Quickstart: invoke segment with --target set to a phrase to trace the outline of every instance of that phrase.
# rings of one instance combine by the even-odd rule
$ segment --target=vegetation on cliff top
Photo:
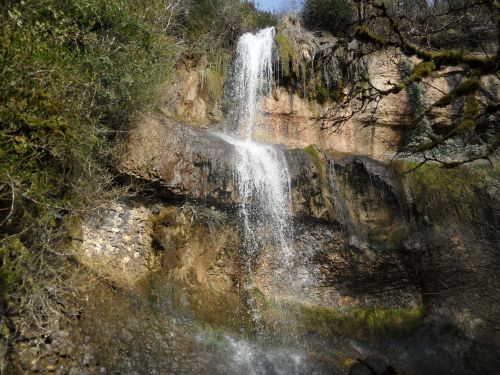
[[[304,0],[303,17],[305,26],[312,30],[326,30],[331,32],[335,35],[341,35],[346,34],[349,30],[349,26],[353,21],[355,12],[351,2],[346,0]]]

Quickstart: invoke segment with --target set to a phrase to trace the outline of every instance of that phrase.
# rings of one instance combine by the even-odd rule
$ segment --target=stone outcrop
[[[219,205],[231,206],[240,203],[241,199],[233,185],[233,176],[234,164],[238,157],[233,145],[225,141],[212,132],[183,125],[161,115],[153,115],[140,122],[127,140],[120,158],[119,168],[124,175],[147,183],[154,187],[156,195],[168,198],[198,200]],[[318,156],[312,156],[303,150],[285,150],[292,181],[294,212],[326,220],[331,219],[333,214],[329,196],[329,189],[323,164],[326,160],[317,150]]]
[[[289,262],[294,266],[282,277],[274,273],[282,259],[279,251],[273,246],[264,246],[255,270],[255,284],[264,294],[301,303],[334,307],[346,306],[367,308],[375,306],[415,308],[421,303],[418,287],[410,277],[405,262],[406,255],[397,253],[408,233],[402,191],[395,177],[386,165],[365,157],[349,157],[338,160],[314,146],[304,149],[289,149],[284,151],[291,177],[292,191],[292,205],[297,229],[293,245],[294,252]],[[164,206],[158,215],[152,215],[150,209],[143,208],[145,214],[149,214],[149,222],[141,224],[147,234],[147,249],[156,248],[163,260],[163,268],[168,269],[174,279],[192,290],[209,290],[215,294],[234,293],[234,286],[241,284],[245,270],[241,268],[239,217],[227,217],[226,212],[236,215],[234,208],[240,201],[232,185],[232,171],[235,154],[233,147],[211,132],[182,125],[157,115],[141,122],[137,130],[131,134],[129,146],[122,159],[121,172],[155,187],[156,197],[175,198],[169,206]],[[85,231],[90,226],[98,233],[84,237],[83,245],[84,254],[99,257],[108,256],[100,251],[101,233],[112,235],[107,240],[112,241],[119,215],[113,212],[98,227],[92,220],[83,226]],[[118,258],[108,258],[124,265],[131,261],[128,254],[119,253]],[[128,238],[126,226],[119,232]],[[190,205],[179,207],[183,201],[189,201]],[[118,241],[117,247],[127,249]],[[213,210],[203,208],[213,204]]]
[[[152,246],[152,223],[150,218],[152,214],[151,209],[139,201],[129,200],[125,201],[112,203],[96,211],[86,214],[75,221],[72,236],[78,260],[92,270],[96,270],[98,274],[116,285],[127,286],[133,285],[148,275],[153,267],[155,262]]]
[[[207,83],[203,80],[203,73],[207,68],[207,63],[204,59],[192,61],[187,60],[178,66],[171,82],[169,82],[169,87],[162,99],[164,111],[170,116],[176,118],[180,118],[187,122],[204,126],[211,123],[219,122],[223,117],[221,109],[221,100],[213,97],[207,87]],[[223,82],[219,82],[221,87]]]
[[[234,292],[233,287],[238,279],[238,258],[241,244],[237,228],[231,222],[226,214],[220,211],[200,206],[186,205],[180,207],[172,206],[165,206],[153,220],[154,225],[153,239],[159,253],[163,255],[163,268],[170,271],[171,278],[195,294],[198,289],[209,288],[215,293],[221,294]]]
[[[232,161],[235,155],[233,146],[223,141],[214,134],[178,123],[164,116],[154,115],[142,120],[126,141],[125,150],[120,157],[119,169],[128,175],[147,182],[154,184],[158,187],[157,193],[165,197],[184,197],[192,199],[216,200],[221,202],[225,202],[230,200],[234,190],[231,177]]]
[[[83,217],[79,234],[76,238],[79,259],[115,285],[138,291],[146,285],[156,301],[169,300],[190,307],[198,320],[223,327],[256,327],[252,309],[258,306],[263,315],[260,323],[280,330],[284,329],[276,303],[293,307],[285,318],[299,320],[299,328],[320,337],[354,337],[362,342],[368,334],[378,340],[387,335],[391,338],[381,346],[364,342],[376,355],[385,355],[395,367],[418,373],[438,374],[464,365],[453,358],[464,358],[465,352],[482,359],[477,368],[491,370],[491,351],[477,349],[487,341],[498,346],[490,335],[496,293],[483,295],[478,285],[486,285],[491,291],[495,273],[481,268],[492,255],[487,237],[481,238],[472,245],[464,233],[468,233],[460,222],[437,221],[428,211],[440,211],[433,198],[444,199],[441,192],[428,188],[450,190],[448,179],[437,187],[435,174],[409,184],[407,177],[388,165],[365,156],[343,156],[312,146],[302,149],[283,149],[291,177],[294,224],[293,254],[285,259],[273,243],[265,244],[252,268],[253,289],[246,288],[249,269],[245,266],[241,224],[236,208],[241,199],[232,185],[232,161],[237,156],[232,146],[208,130],[192,128],[158,115],[145,118],[131,134],[120,165],[123,176],[140,181],[154,190],[155,194],[150,201],[119,202],[96,214]],[[477,207],[496,205],[494,195],[474,191],[484,202]],[[397,327],[397,335],[406,335],[403,342],[389,335],[387,325]],[[165,291],[165,279],[177,286]],[[421,347],[432,348],[432,354],[422,354]],[[309,320],[305,323],[300,319],[301,313]],[[371,353],[360,352],[359,359]],[[486,307],[482,299],[490,301]]]

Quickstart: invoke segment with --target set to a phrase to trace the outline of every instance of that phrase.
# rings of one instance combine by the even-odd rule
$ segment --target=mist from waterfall
[[[291,222],[291,186],[287,163],[283,151],[277,147],[252,140],[252,131],[256,122],[264,120],[262,113],[264,96],[270,93],[272,86],[274,42],[275,29],[271,27],[261,30],[255,34],[249,33],[242,35],[238,41],[236,57],[233,64],[233,73],[230,79],[230,87],[229,100],[231,104],[230,119],[233,126],[233,135],[224,134],[220,136],[226,141],[234,145],[238,156],[235,161],[234,176],[236,188],[241,199],[240,212],[244,224],[245,248],[248,266],[256,260],[263,246],[270,245],[278,248],[285,259],[291,252],[292,227]]]

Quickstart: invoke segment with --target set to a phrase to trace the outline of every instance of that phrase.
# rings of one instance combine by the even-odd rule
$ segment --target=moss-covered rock
[[[408,335],[417,330],[422,323],[424,312],[423,306],[413,310],[387,309],[374,308],[372,309],[352,308],[342,309],[301,306],[300,311],[301,325],[305,331],[313,331],[328,336],[338,334],[348,334],[364,338],[369,337],[383,339],[390,336],[395,336]]]

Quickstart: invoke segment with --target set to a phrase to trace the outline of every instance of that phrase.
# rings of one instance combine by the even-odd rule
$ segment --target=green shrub
[[[318,86],[316,89],[316,93],[315,97],[317,102],[321,104],[323,104],[327,102],[329,98],[329,94],[328,89],[322,86]]]
[[[184,23],[185,36],[191,47],[191,51],[198,52],[214,51],[219,48],[226,48],[234,44],[237,40],[238,36],[245,32],[251,31],[255,31],[262,28],[275,25],[277,21],[274,15],[268,12],[264,12],[257,10],[253,2],[248,1],[230,0],[198,0],[189,2],[188,9],[189,16]]]
[[[60,299],[64,293],[59,293],[64,272],[62,265],[68,254],[65,250],[64,218],[76,210],[84,210],[116,195],[118,190],[113,185],[113,174],[109,165],[112,158],[113,140],[116,131],[125,131],[137,111],[153,104],[158,92],[168,77],[176,52],[172,38],[139,13],[140,3],[134,0],[7,0],[0,4],[0,85],[0,254],[0,323],[5,316],[20,318],[19,336],[27,326],[39,331],[64,304]]]
[[[353,23],[354,15],[354,10],[348,1],[344,0],[305,0],[302,15],[305,26],[312,30],[325,30],[330,32],[335,35],[343,35],[349,31],[349,24]]]

